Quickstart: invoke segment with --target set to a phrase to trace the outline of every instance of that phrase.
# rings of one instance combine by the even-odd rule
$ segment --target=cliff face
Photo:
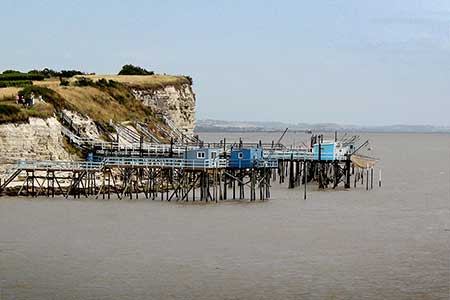
[[[8,164],[12,163],[16,160],[23,159],[30,160],[34,159],[41,160],[65,160],[73,158],[64,148],[63,137],[61,134],[61,125],[56,118],[41,119],[35,118],[30,118],[28,124],[4,124],[0,125],[0,174],[8,167]]]
[[[178,128],[184,131],[188,135],[192,135],[195,127],[195,95],[190,84],[182,84],[180,85],[170,85],[157,89],[133,88],[132,91],[135,97],[143,102],[147,106],[151,107],[156,112],[164,115],[171,119]]]

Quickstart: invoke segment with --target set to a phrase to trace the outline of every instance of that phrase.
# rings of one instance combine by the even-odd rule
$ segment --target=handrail
[[[136,126],[139,131],[145,136],[150,139],[151,142],[158,143],[159,145],[160,141],[160,140],[149,131],[146,126],[145,126],[141,123],[140,122],[136,122]]]
[[[114,123],[113,127],[114,127],[116,131],[119,135],[122,138],[131,143],[135,143],[140,142],[140,136],[136,133],[131,130],[125,126],[120,124]]]
[[[187,135],[178,128],[172,120],[167,117],[163,115],[162,117],[164,121],[169,127],[175,135],[177,135],[178,140],[182,142],[193,143],[198,143],[198,140],[193,137]]]
[[[265,158],[269,158],[283,160],[293,159],[296,160],[313,160],[314,156],[315,155],[311,152],[310,152],[303,150],[298,151],[294,150],[292,151],[274,151],[270,153],[263,153],[263,157]]]

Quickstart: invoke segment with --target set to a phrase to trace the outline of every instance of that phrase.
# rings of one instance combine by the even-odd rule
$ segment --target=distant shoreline
[[[419,124],[411,125],[403,124],[381,125],[358,125],[350,124],[328,123],[289,123],[269,121],[231,121],[207,119],[201,119],[196,122],[195,132],[278,132],[283,131],[288,127],[289,131],[302,132],[351,132],[356,133],[360,132],[365,133],[441,133],[446,134],[450,133],[450,127],[446,125],[427,125]]]
[[[343,133],[368,133],[391,134],[445,134],[450,135],[450,131],[393,131],[371,130],[350,130],[340,129],[336,132]],[[194,134],[209,133],[281,133],[285,130],[225,130],[215,129],[207,130],[201,129],[203,130],[194,130]],[[312,130],[311,134],[318,133],[324,133],[322,132],[330,133],[334,133],[334,130]],[[298,133],[309,133],[304,130],[288,130],[288,134],[293,132]]]

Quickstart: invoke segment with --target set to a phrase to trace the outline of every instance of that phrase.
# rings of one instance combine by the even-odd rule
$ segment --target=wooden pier
[[[102,151],[97,152],[97,161],[19,161],[4,178],[0,185],[0,191],[35,197],[40,196],[53,197],[58,194],[67,197],[90,197],[110,199],[112,195],[120,199],[144,197],[148,199],[166,201],[195,201],[214,202],[231,199],[265,200],[271,197],[271,183],[286,184],[289,189],[303,187],[303,199],[306,199],[307,183],[316,182],[319,189],[336,188],[341,184],[348,190],[351,186],[351,176],[354,175],[354,186],[366,176],[366,189],[373,188],[373,167],[375,160],[354,154],[357,150],[354,143],[323,142],[323,137],[316,138],[311,143],[312,149],[297,148],[297,149],[280,146],[265,150],[261,142],[252,148],[244,148],[242,141],[237,145],[228,145],[224,142],[218,143],[222,148],[178,145],[147,144],[147,148],[131,144],[129,152],[119,146],[105,144]],[[13,182],[17,185],[14,189],[10,187]],[[97,143],[92,143],[92,147],[98,147]]]

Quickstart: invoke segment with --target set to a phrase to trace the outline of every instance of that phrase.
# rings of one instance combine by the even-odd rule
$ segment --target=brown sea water
[[[367,191],[361,185],[352,190],[320,191],[311,187],[306,201],[302,200],[302,189],[290,190],[284,185],[273,184],[272,199],[266,202],[231,202],[203,205],[179,204],[147,200],[78,200],[0,197],[0,299],[314,299],[449,299],[450,275],[450,136],[441,134],[366,134],[372,142],[372,154],[382,159],[378,165],[383,171],[383,187]],[[200,136],[208,141],[217,141],[225,136],[228,142],[243,137],[245,141],[276,141],[281,133],[241,134],[204,133]],[[283,141],[287,144],[307,139],[306,135],[289,133]]]

